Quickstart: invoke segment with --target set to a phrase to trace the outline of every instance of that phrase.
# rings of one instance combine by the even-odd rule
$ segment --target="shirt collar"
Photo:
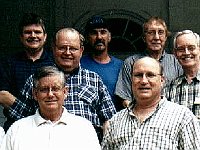
[[[39,126],[43,124],[51,123],[54,124],[58,124],[63,123],[61,124],[67,125],[68,121],[67,122],[67,117],[68,113],[66,109],[63,107],[64,109],[61,117],[57,122],[53,123],[49,120],[44,120],[46,119],[42,118],[39,112],[39,109],[37,109],[34,119],[35,122],[37,126]]]
[[[183,83],[187,82],[187,80],[185,74],[184,74],[180,76],[174,81],[174,82],[175,85],[179,85]],[[195,80],[200,81],[200,68],[197,73],[196,77],[193,78],[193,80]]]
[[[162,53],[161,57],[159,58],[159,62],[163,62],[162,61],[166,54],[165,50],[163,50]],[[149,56],[149,54],[148,50],[146,50],[143,52],[144,56]]]
[[[53,55],[51,51],[49,50],[43,50],[41,57],[39,59],[43,60],[44,58],[46,60],[48,58],[53,58]],[[26,52],[27,51],[22,51],[18,53],[15,55],[19,58],[26,60],[28,59]]]
[[[78,75],[79,71],[81,70],[81,66],[79,64],[79,67],[74,69],[70,74],[66,73],[62,68],[57,65],[56,66],[59,70],[64,72],[65,75],[69,74],[67,75],[71,76]]]
[[[166,100],[167,102],[167,98],[165,96],[161,96],[161,100],[159,102],[157,108],[156,106],[156,111],[163,105]],[[136,103],[135,104],[135,100],[134,100],[131,105],[127,108],[129,113],[129,115],[134,116],[135,116],[133,113],[133,109]]]

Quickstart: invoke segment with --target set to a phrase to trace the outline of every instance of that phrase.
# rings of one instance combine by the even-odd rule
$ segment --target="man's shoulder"
[[[178,104],[179,103],[175,103],[170,101],[166,101],[164,106],[165,106],[166,109],[168,109],[168,113],[170,113],[170,112],[175,115],[177,115],[177,114],[181,116],[181,113],[184,117],[184,115],[188,114],[193,116],[193,113],[189,110],[190,109],[186,107],[186,106]]]
[[[145,56],[145,55],[141,53],[142,54],[138,53],[127,57],[124,61],[125,62],[131,62],[136,60]]]
[[[83,124],[92,125],[90,121],[85,118],[84,118],[80,116],[75,115],[70,113],[67,113],[67,118],[69,122],[79,126],[81,124],[82,125]]]
[[[95,72],[88,69],[82,68],[81,66],[80,72],[82,76],[88,75],[87,76],[89,75],[90,77],[90,75],[94,77],[99,77],[99,75]]]
[[[20,119],[16,121],[12,124],[10,128],[15,129],[19,128],[23,128],[29,125],[31,125],[34,119],[34,116],[36,115],[30,115],[32,116],[28,116]]]
[[[124,61],[114,56],[110,55],[111,59],[118,62],[122,62]]]
[[[83,55],[80,60],[82,62],[88,61],[92,61],[92,57],[89,55]]]
[[[175,60],[176,60],[176,58],[174,54],[166,53],[163,54],[163,59],[167,59],[170,60],[168,59]]]
[[[123,118],[129,114],[129,109],[127,108],[125,108],[121,110],[115,114],[113,116],[110,120],[112,122],[123,120],[121,119]]]

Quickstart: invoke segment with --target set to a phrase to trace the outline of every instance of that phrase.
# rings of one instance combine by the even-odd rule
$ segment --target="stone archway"
[[[79,17],[77,21],[72,25],[82,33],[84,33],[84,28],[87,21],[92,15],[100,15],[104,17],[108,20],[109,25],[112,36],[112,40],[111,40],[109,53],[123,60],[129,56],[139,52],[145,49],[145,45],[143,40],[142,37],[142,26],[145,20],[144,18],[137,14],[133,12],[122,10],[108,10],[106,11],[93,14],[91,12],[87,12]],[[87,54],[87,46],[85,50]]]

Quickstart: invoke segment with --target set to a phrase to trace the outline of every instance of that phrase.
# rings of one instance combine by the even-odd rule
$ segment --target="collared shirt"
[[[103,83],[103,82],[97,73],[79,67],[79,69],[77,69],[71,74],[67,77],[67,81],[66,86],[69,87],[69,91],[67,97],[64,102],[64,105],[70,113],[81,116],[88,119],[90,121],[91,121],[94,126],[99,126],[100,128],[104,122],[112,117],[116,112],[116,110],[108,91],[106,87]],[[33,100],[32,95],[32,86],[33,82],[32,75],[27,81],[23,90],[22,93],[21,100],[17,99],[11,107],[10,106],[9,113],[10,117],[16,120],[32,114],[34,113],[37,107],[35,100]]]
[[[68,149],[73,150],[100,150],[100,145],[95,131],[92,125],[89,121],[84,118],[68,113],[65,108],[61,117],[58,121],[54,123],[49,120],[45,120],[40,116],[39,111],[36,111],[36,114],[19,120],[17,121],[10,127],[3,140],[1,150],[58,150],[64,150]]]
[[[4,129],[0,126],[0,147],[2,142],[2,141],[4,137],[5,133]]]
[[[127,100],[132,101],[133,97],[131,87],[132,80],[131,82],[132,67],[135,61],[143,57],[148,56],[150,55],[145,51],[143,54],[136,54],[125,59],[124,63],[120,71],[117,83],[116,82],[116,87],[115,94],[122,98]],[[163,67],[164,74],[166,79],[165,81],[166,85],[171,82],[171,81],[183,73],[182,68],[175,57],[171,54],[168,54],[164,52],[159,60],[161,64]]]
[[[171,84],[164,89],[165,94],[168,100],[177,103],[181,105],[184,105],[190,109],[199,120],[200,118],[200,70],[199,70],[196,77],[192,79],[192,82],[190,83],[187,82],[186,77],[185,75],[182,75],[176,79],[171,82]]]
[[[104,136],[102,144],[102,149],[105,150],[184,150],[182,149],[189,150],[200,150],[200,127],[197,119],[189,109],[184,106],[175,103],[169,102],[166,98],[162,98],[159,104],[156,109],[144,122],[140,123],[132,112],[134,106],[132,106],[121,111],[114,115],[110,121],[110,125]]]

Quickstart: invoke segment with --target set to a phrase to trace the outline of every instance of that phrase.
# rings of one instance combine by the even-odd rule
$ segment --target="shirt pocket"
[[[85,86],[81,86],[79,87],[79,91],[78,96],[80,100],[89,105],[96,106],[98,102],[98,96],[99,98],[97,90],[95,87],[92,87],[87,85]]]

